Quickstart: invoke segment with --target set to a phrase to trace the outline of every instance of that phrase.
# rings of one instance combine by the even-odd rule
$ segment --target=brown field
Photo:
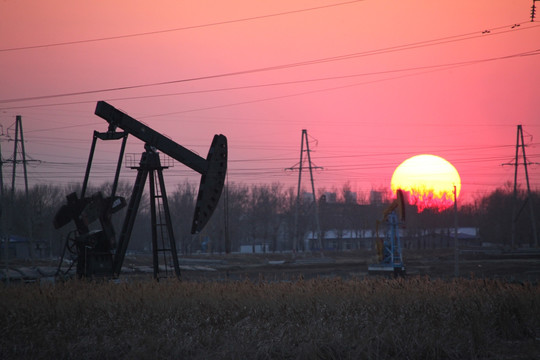
[[[181,264],[185,265],[182,270],[182,278],[187,281],[216,280],[287,281],[294,281],[300,277],[304,279],[338,277],[345,279],[362,278],[368,276],[367,271],[368,265],[376,260],[369,251],[346,251],[344,252],[334,252],[299,254],[295,256],[277,253],[241,255],[202,255],[181,258]],[[459,255],[459,277],[468,278],[483,278],[503,280],[511,282],[528,282],[536,284],[540,282],[540,251],[477,253],[470,251]],[[454,278],[454,253],[452,249],[434,249],[430,250],[404,250],[404,257],[408,276],[426,276],[433,279],[445,279],[449,280]],[[138,264],[152,265],[151,256],[137,256],[125,261],[126,268],[136,268]],[[195,271],[191,265],[199,265],[199,271]],[[205,267],[213,271],[204,271]],[[126,276],[131,272],[127,271]]]
[[[473,269],[485,272],[483,279],[478,272],[468,272],[467,278],[451,279],[453,261],[448,254],[425,254],[419,260],[410,255],[408,270],[419,274],[397,279],[364,277],[366,259],[355,261],[346,256],[315,256],[282,263],[278,255],[251,257],[203,259],[212,271],[182,271],[183,281],[173,280],[152,281],[150,275],[124,276],[118,281],[70,281],[53,284],[40,283],[0,285],[0,358],[7,359],[276,359],[540,359],[540,287],[525,278],[534,276],[539,264],[533,259],[477,259],[460,265],[463,272]],[[496,264],[505,272],[491,273],[497,268]]]

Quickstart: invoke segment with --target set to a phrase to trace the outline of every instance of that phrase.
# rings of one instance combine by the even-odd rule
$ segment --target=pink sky
[[[531,0],[384,1],[372,0],[349,2],[337,0],[273,1],[55,1],[5,0],[0,3],[0,119],[5,135],[14,136],[15,115],[22,115],[27,155],[42,162],[28,167],[30,182],[63,184],[82,181],[93,130],[106,131],[107,124],[93,114],[97,100],[105,100],[204,157],[214,133],[224,133],[229,139],[229,183],[281,183],[295,187],[299,173],[284,171],[299,161],[302,128],[308,130],[314,164],[325,169],[314,172],[316,188],[340,188],[348,181],[354,191],[365,194],[373,188],[390,187],[391,174],[401,162],[414,155],[426,153],[440,156],[454,164],[462,179],[462,199],[469,201],[513,181],[514,168],[500,165],[514,161],[517,124],[523,124],[528,160],[540,163],[540,21],[530,22]],[[112,178],[119,144],[99,144],[92,180],[96,184]],[[198,174],[179,163],[165,173],[169,183],[198,180]],[[529,166],[532,189],[540,189],[540,165]],[[189,81],[181,80],[284,66],[278,69]],[[12,156],[13,144],[3,135],[1,144],[3,158]],[[138,153],[144,151],[141,141],[131,137],[127,152]],[[113,91],[102,90],[170,82],[176,83]],[[136,172],[125,168],[121,177],[131,183]],[[35,100],[28,98],[93,91],[87,95],[56,96]],[[11,185],[11,166],[4,166],[4,182]],[[520,168],[520,182],[525,185],[524,172]],[[308,173],[302,176],[308,189]],[[74,44],[42,46],[70,42]]]

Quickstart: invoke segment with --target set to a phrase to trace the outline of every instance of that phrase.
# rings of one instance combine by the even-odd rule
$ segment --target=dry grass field
[[[93,282],[73,280],[55,284],[22,284],[0,285],[0,359],[324,359],[540,359],[540,286],[528,283],[511,283],[500,280],[474,279],[442,280],[419,276],[396,279],[368,278],[324,278],[274,282],[262,281],[161,281],[124,279],[120,282]]]

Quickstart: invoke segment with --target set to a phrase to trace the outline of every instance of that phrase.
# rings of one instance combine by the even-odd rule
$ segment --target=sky
[[[540,18],[531,23],[531,0],[392,1],[388,0],[188,1],[126,1],[0,0],[0,117],[4,183],[11,187],[16,115],[22,116],[29,183],[66,185],[82,181],[94,130],[107,131],[107,122],[93,114],[97,101],[104,100],[205,158],[214,133],[227,135],[229,148],[228,184],[267,184],[278,182],[296,189],[303,128],[307,130],[315,187],[330,191],[347,185],[361,197],[373,189],[389,188],[393,171],[406,159],[422,153],[441,156],[455,166],[462,178],[461,199],[469,203],[508,183],[513,183],[517,125],[523,126],[531,189],[540,190],[540,164],[540,128]],[[95,185],[113,179],[120,143],[98,142],[90,179]],[[185,181],[197,183],[200,175],[178,162],[164,173],[169,188]],[[130,136],[126,152],[138,158],[143,149],[142,141]],[[137,172],[123,167],[120,179],[132,183]],[[22,165],[17,165],[16,187],[24,188]],[[309,172],[302,172],[302,186],[309,190]],[[518,181],[525,188],[524,167],[519,166]]]

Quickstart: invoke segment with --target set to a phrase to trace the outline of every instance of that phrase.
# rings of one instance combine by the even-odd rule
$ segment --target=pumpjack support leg
[[[118,246],[114,261],[113,269],[116,276],[120,274],[121,268],[131,235],[140,202],[144,189],[147,177],[149,179],[150,195],[151,220],[153,265],[154,277],[158,280],[160,272],[159,261],[160,253],[162,254],[165,267],[167,267],[167,253],[169,253],[176,277],[180,278],[180,271],[175,240],[173,232],[172,223],[167,199],[163,175],[163,171],[166,167],[161,166],[159,158],[159,153],[151,151],[147,151],[141,156],[140,166],[136,168],[138,173],[128,207],[126,216],[119,239]],[[156,175],[158,180],[156,185]]]

